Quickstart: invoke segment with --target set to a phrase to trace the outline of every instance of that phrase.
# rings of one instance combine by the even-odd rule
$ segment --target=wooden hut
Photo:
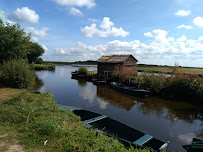
[[[123,69],[127,71],[135,71],[136,74],[137,72],[137,64],[138,60],[134,58],[131,54],[128,55],[117,55],[103,56],[99,59],[97,60],[98,64],[98,69],[97,69],[99,78],[100,77],[107,78],[115,71],[116,67],[121,66],[123,66]]]

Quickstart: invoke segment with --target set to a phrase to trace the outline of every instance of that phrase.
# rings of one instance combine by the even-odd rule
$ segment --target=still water
[[[101,85],[97,86],[93,85],[93,83],[82,80],[71,79],[71,71],[77,70],[77,67],[65,66],[56,66],[55,71],[42,71],[36,72],[38,76],[43,82],[42,86],[39,89],[40,92],[45,92],[49,91],[54,97],[55,101],[59,104],[66,105],[83,108],[83,109],[106,115],[111,118],[123,123],[131,127],[143,132],[151,135],[161,140],[166,141],[170,141],[168,152],[184,152],[186,151],[182,148],[182,144],[190,143],[193,137],[203,137],[203,106],[196,106],[185,102],[181,102],[166,100],[157,97],[137,98],[123,94],[119,92],[113,90],[106,85]],[[93,67],[90,67],[89,70],[97,70]]]

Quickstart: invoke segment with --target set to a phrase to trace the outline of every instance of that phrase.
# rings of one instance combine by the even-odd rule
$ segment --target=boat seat
[[[145,134],[145,135],[133,142],[133,144],[135,144],[141,146],[153,138],[153,137],[147,134]]]
[[[99,120],[103,119],[107,117],[106,115],[102,115],[88,120],[86,120],[84,122],[84,124],[88,124]]]

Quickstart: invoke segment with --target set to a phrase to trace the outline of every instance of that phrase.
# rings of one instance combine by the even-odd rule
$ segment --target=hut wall
[[[124,69],[126,70],[130,70],[128,71],[132,70],[137,71],[137,61],[133,58],[135,57],[130,56],[124,63]]]
[[[110,75],[115,69],[115,66],[119,64],[109,63],[98,63],[98,73],[99,77],[105,77],[104,72],[107,72],[108,71]]]

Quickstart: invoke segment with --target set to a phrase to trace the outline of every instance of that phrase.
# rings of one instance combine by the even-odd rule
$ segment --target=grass
[[[139,63],[137,69],[143,72],[147,72],[152,73],[156,72],[161,73],[171,73],[173,69],[171,67],[167,66],[163,66],[149,65],[139,65]],[[202,75],[203,77],[203,68],[199,68],[187,67],[183,67],[181,68],[183,71],[183,73],[187,74],[191,74]]]
[[[18,96],[19,96],[20,92],[20,90],[19,89],[9,88],[0,88],[0,101],[3,101],[10,100]]]
[[[45,64],[31,64],[31,68],[35,70],[55,70],[55,65]]]
[[[47,93],[43,94],[34,94],[24,90],[8,89],[4,89],[6,88],[0,90],[4,96],[1,100],[0,105],[0,149],[8,150],[10,144],[11,145],[20,146],[27,151],[52,151],[56,152],[59,151],[88,152],[105,151],[109,152],[116,151],[132,151],[137,152],[139,151],[146,152],[150,150],[140,150],[131,148],[127,150],[118,140],[106,136],[101,133],[97,136],[95,131],[87,129],[81,122],[79,117],[73,114],[71,111],[59,108],[53,99],[51,94]],[[4,144],[2,147],[2,143],[6,143],[6,141],[9,141],[8,146]]]

